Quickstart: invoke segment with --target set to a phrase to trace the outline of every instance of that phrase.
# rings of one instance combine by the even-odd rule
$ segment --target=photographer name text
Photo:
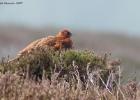
[[[20,5],[24,3],[21,1],[13,2],[15,1],[9,2],[11,1],[0,1],[0,5]]]

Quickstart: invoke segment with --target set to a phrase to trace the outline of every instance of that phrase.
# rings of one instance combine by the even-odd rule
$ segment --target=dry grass
[[[86,89],[82,89],[82,85],[81,81],[79,82],[70,84],[70,83],[65,80],[62,79],[61,81],[56,80],[56,77],[58,73],[55,73],[51,76],[53,77],[51,81],[47,79],[43,79],[40,83],[38,83],[32,80],[26,79],[22,79],[18,76],[14,74],[8,73],[4,74],[1,74],[0,77],[0,99],[3,100],[137,100],[135,99],[139,100],[140,96],[139,88],[140,88],[136,83],[132,83],[124,86],[117,86],[116,89],[110,90],[110,91],[106,88],[101,88],[97,85],[95,85],[92,81],[88,80],[89,81],[86,85]]]

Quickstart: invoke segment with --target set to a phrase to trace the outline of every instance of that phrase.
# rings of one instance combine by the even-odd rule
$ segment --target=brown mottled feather
[[[33,52],[31,51],[39,48],[44,48],[48,47],[47,48],[51,47],[56,50],[64,49],[68,49],[72,48],[73,43],[71,39],[71,33],[67,30],[63,30],[59,32],[57,32],[59,33],[55,35],[57,36],[50,36],[36,40],[37,41],[34,41],[31,43],[17,54],[17,58],[16,59],[23,55]],[[11,61],[13,61],[12,59]]]

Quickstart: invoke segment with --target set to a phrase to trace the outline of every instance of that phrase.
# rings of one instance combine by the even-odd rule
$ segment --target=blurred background
[[[111,55],[113,59],[119,58],[123,64],[121,65],[123,72],[123,81],[126,82],[131,79],[137,77],[137,81],[140,81],[140,72],[139,74],[140,68],[140,11],[139,13],[140,5],[139,7],[140,1],[138,0],[80,0],[22,0],[12,1],[16,2],[19,1],[23,4],[1,4],[0,7],[0,57],[6,57],[9,55],[11,58],[16,56],[16,53],[23,48],[28,44],[34,40],[48,35],[53,35],[59,31],[66,28],[70,30],[73,34],[74,48],[77,49],[89,49],[93,50],[101,55],[103,55],[105,52],[113,54]],[[11,3],[11,0],[3,0],[2,2],[6,1]]]

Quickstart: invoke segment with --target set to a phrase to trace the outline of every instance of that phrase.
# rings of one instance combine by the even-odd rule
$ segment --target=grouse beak
[[[73,35],[71,34],[73,33],[69,32],[70,37]]]

